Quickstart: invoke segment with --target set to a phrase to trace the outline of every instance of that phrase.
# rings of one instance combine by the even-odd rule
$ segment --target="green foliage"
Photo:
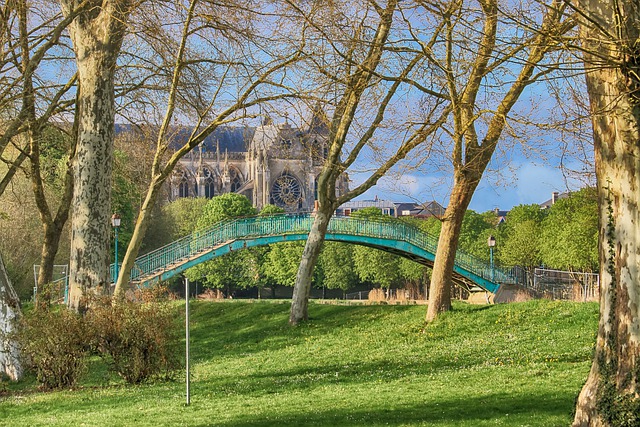
[[[278,206],[270,204],[268,204],[263,206],[259,213],[260,216],[264,216],[276,214],[281,214],[285,212],[286,211],[282,208]]]
[[[88,348],[86,337],[87,330],[84,321],[80,316],[64,307],[54,311],[41,309],[32,311],[25,316],[22,320],[16,337],[20,347],[26,367],[35,372],[38,381],[43,389],[53,389],[66,388],[75,386],[81,374],[85,371]]]
[[[270,251],[267,257],[267,262],[265,268],[265,273],[270,280],[280,285],[287,286],[294,286],[297,272],[305,245],[304,241],[280,243],[271,246]]]
[[[546,427],[570,425],[575,400],[589,372],[598,319],[598,304],[543,301],[482,306],[454,303],[456,309],[424,328],[424,306],[346,306],[310,304],[311,321],[297,328],[288,327],[289,304],[235,302],[194,302],[191,307],[192,407],[184,407],[184,381],[138,386],[117,386],[117,377],[106,384],[103,363],[96,359],[90,372],[73,392],[33,393],[33,385],[27,381],[11,386],[0,402],[3,426],[55,427],[77,425],[80,416],[87,426],[121,425],[152,426],[194,425],[259,426],[369,426],[510,427],[517,426]]]
[[[203,214],[204,208],[209,200],[202,198],[180,198],[166,205],[162,209],[162,216],[164,219],[163,231],[169,235],[167,243],[190,234],[196,230],[198,220]]]
[[[354,268],[353,252],[354,246],[346,243],[325,241],[316,267],[319,271],[320,278],[319,285],[323,286],[329,289],[341,289],[346,290],[354,286],[357,282],[357,277]]]
[[[400,284],[401,278],[399,268],[400,258],[396,255],[376,249],[364,246],[356,245],[353,250],[353,255],[355,271],[361,281],[365,281],[379,287],[386,288]],[[354,212],[352,216],[359,218],[366,218],[378,221],[391,221],[390,217],[382,214],[379,208],[369,207]]]
[[[414,261],[401,257],[398,266],[400,275],[403,281],[410,283],[420,284],[427,276],[427,274],[430,270],[429,268]]]
[[[47,186],[57,192],[61,191],[63,182],[67,169],[67,165],[72,141],[70,135],[59,129],[53,126],[47,126],[42,132],[39,146],[40,152],[40,172],[43,180]]]
[[[178,355],[179,327],[175,317],[175,310],[165,302],[152,297],[148,302],[120,301],[113,305],[110,300],[96,301],[86,315],[87,329],[90,333],[92,345],[113,371],[123,378],[128,384],[137,384],[153,378],[170,378],[172,374],[179,366]]]
[[[121,225],[118,230],[119,236],[119,259],[122,259],[125,251],[132,236],[135,225],[135,221],[139,208],[141,196],[139,190],[138,185],[128,174],[128,170],[132,161],[126,153],[119,150],[114,150],[114,165],[111,190],[112,210],[120,215],[121,219]],[[111,240],[112,248],[111,253],[113,253],[114,239]]]
[[[567,198],[558,200],[550,209],[548,216],[544,219],[540,251],[543,263],[548,267],[566,270],[585,271],[596,271],[598,264],[598,219],[597,196],[594,188],[585,188],[573,193]]]
[[[540,209],[539,205],[520,205],[515,207],[509,212],[507,221],[500,226],[498,253],[498,258],[503,265],[510,266],[518,265],[523,267],[530,268],[540,265],[541,261],[540,250],[542,227],[543,220],[546,215],[547,211]]]
[[[487,246],[487,239],[491,233],[495,231],[493,224],[488,219],[485,215],[479,214],[472,210],[468,210],[465,214],[462,224],[458,248],[467,253],[488,261],[489,255],[489,250]]]
[[[204,286],[209,287],[221,288],[235,286],[245,287],[257,285],[260,277],[260,268],[259,263],[261,259],[261,251],[250,251],[245,250],[225,255],[193,267],[186,271],[185,275],[191,280],[201,280]],[[202,214],[197,218],[195,231],[204,229],[220,221],[230,218],[255,215],[256,211],[246,196],[234,193],[229,193],[211,198],[201,209]]]
[[[197,222],[197,230],[206,228],[220,221],[230,218],[255,215],[256,211],[251,202],[246,196],[235,193],[228,193],[211,198],[203,208],[202,214]]]

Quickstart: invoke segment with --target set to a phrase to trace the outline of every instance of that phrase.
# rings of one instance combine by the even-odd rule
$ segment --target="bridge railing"
[[[206,229],[199,231],[139,257],[136,261],[131,274],[131,280],[136,281],[160,271],[168,269],[171,265],[196,256],[232,240],[266,236],[307,233],[310,231],[314,218],[308,214],[282,214],[276,215],[239,218],[221,221]],[[437,246],[437,237],[431,235],[410,224],[389,218],[377,219],[335,216],[331,219],[327,233],[346,234],[402,241],[409,243],[434,254]],[[486,262],[458,250],[456,258],[456,265],[487,280],[499,283],[515,283],[514,279],[500,269],[491,269]]]

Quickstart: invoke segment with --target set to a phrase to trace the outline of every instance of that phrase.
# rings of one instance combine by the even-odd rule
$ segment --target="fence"
[[[597,273],[565,271],[537,268],[533,271],[533,279],[522,283],[527,283],[527,287],[538,297],[552,299],[557,299],[579,301],[599,301],[599,276]]]
[[[47,291],[48,291],[52,301],[59,301],[67,303],[68,299],[68,265],[54,265],[52,282],[47,285]],[[40,265],[33,265],[34,273],[34,279],[33,298],[35,302],[38,292],[44,291],[38,289],[38,280],[40,269]]]

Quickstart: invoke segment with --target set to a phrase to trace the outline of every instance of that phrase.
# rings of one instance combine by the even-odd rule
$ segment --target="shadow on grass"
[[[191,320],[192,359],[196,361],[207,360],[214,356],[220,355],[227,356],[240,355],[257,351],[276,350],[299,343],[310,334],[316,336],[333,334],[338,328],[348,328],[368,322],[374,322],[390,315],[389,308],[384,306],[349,306],[313,305],[310,311],[313,319],[294,328],[288,324],[289,304],[276,304],[260,303],[248,304],[200,302],[193,305]],[[409,306],[398,306],[393,308],[394,313],[405,311],[415,307]]]
[[[439,399],[417,404],[401,404],[402,396],[398,396],[397,401],[389,403],[389,408],[367,408],[366,399],[359,399],[354,395],[354,409],[319,408],[315,407],[303,408],[297,413],[271,413],[260,416],[253,415],[253,419],[249,419],[241,414],[234,420],[219,422],[214,419],[205,424],[193,424],[200,426],[254,427],[277,426],[350,426],[409,425],[459,425],[464,426],[487,425],[559,425],[569,422],[574,396],[570,395],[549,397],[523,395],[491,394],[476,398]]]

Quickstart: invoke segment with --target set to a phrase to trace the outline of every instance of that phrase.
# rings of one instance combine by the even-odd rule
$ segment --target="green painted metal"
[[[141,286],[168,279],[195,265],[236,250],[288,241],[306,240],[314,218],[309,214],[287,215],[283,214],[260,217],[251,217],[226,220],[139,257],[135,262],[131,275],[131,281]],[[331,218],[326,237],[327,240],[339,241],[369,246],[398,254],[431,266],[435,257],[437,238],[403,221],[385,218],[378,221],[369,218],[338,217]],[[455,279],[459,282],[471,282],[490,292],[496,292],[501,284],[513,284],[517,281],[506,272],[499,269],[493,269],[485,262],[465,253],[458,251],[454,268]],[[112,275],[116,272],[112,265]]]

